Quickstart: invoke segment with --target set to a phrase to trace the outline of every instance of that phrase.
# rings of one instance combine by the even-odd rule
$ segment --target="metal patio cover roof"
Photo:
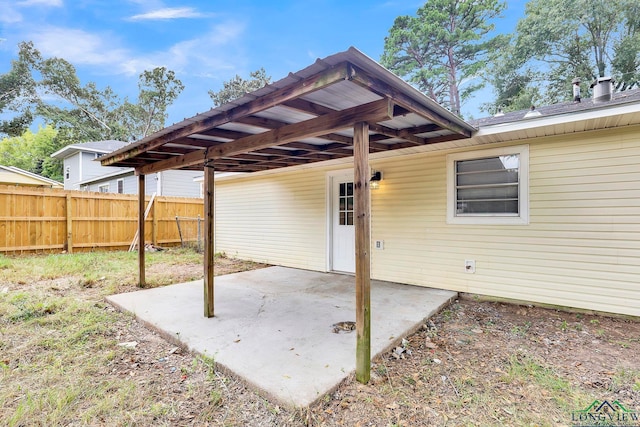
[[[476,129],[432,100],[353,47],[345,51],[318,60],[308,67],[241,98],[170,126],[150,136],[121,148],[100,158],[103,165],[134,167],[139,175],[170,169],[202,170],[205,164],[213,165],[216,171],[252,172],[353,156],[353,125],[357,122],[369,122],[370,152],[377,152],[435,143],[470,137]]]

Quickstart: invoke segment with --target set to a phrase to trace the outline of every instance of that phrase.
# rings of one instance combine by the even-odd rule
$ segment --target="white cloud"
[[[97,34],[78,29],[58,27],[46,27],[31,35],[37,49],[46,57],[58,57],[63,58],[76,66],[84,66],[99,67],[102,74],[138,75],[143,71],[159,66],[165,66],[172,70],[183,74],[200,75],[218,74],[222,71],[226,74],[245,62],[237,48],[239,40],[245,29],[245,24],[233,21],[214,25],[209,31],[196,38],[178,42],[162,50],[138,53],[122,45],[120,41],[110,33]]]
[[[17,9],[20,8],[35,6],[54,7],[63,7],[63,0],[24,0],[16,2],[3,0],[0,0],[0,22],[7,24],[13,24],[22,22],[24,19],[22,13]]]
[[[206,16],[206,15],[190,7],[184,7],[180,8],[167,8],[159,9],[149,12],[132,16],[128,19],[132,21],[151,20],[166,20],[182,18],[198,18]]]
[[[64,6],[63,5],[63,1],[61,0],[22,0],[17,3],[17,5],[21,7],[37,6],[60,7]]]
[[[22,15],[18,11],[14,10],[11,6],[2,4],[0,3],[3,7],[2,13],[0,13],[0,22],[10,24],[21,22],[23,19]]]
[[[127,52],[123,49],[112,46],[109,37],[104,37],[81,30],[75,29],[56,27],[46,27],[35,34],[34,32],[32,39],[37,49],[40,50],[45,57],[54,56],[62,58],[75,65],[102,65],[117,68],[121,62],[127,58]]]

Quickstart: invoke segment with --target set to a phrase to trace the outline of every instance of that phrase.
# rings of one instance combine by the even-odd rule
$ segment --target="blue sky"
[[[102,88],[108,85],[122,96],[136,97],[138,76],[143,70],[163,65],[175,72],[186,88],[169,111],[168,125],[212,108],[207,91],[220,89],[223,82],[235,76],[248,77],[249,73],[263,66],[274,81],[305,67],[318,59],[354,46],[378,61],[383,50],[384,39],[397,16],[413,14],[424,2],[393,0],[314,0],[301,1],[234,0],[218,1],[192,0],[179,1],[163,0],[0,0],[0,73],[6,72],[16,55],[18,42],[31,40],[45,57],[59,56],[74,64],[83,85],[92,80]],[[525,0],[508,1],[508,9],[496,24],[499,31],[510,33],[523,13]],[[484,91],[462,108],[464,115],[479,117],[477,105],[491,95]]]

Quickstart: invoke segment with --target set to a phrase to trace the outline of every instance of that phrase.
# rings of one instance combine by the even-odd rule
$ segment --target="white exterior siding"
[[[93,184],[86,188],[86,184],[81,187],[80,183],[105,174],[105,171],[110,174],[127,168],[117,167],[112,167],[104,168],[96,158],[95,153],[89,152],[77,152],[63,160],[64,189],[68,190],[83,190],[98,191],[98,186],[104,183]],[[69,168],[69,179],[66,179],[66,172],[68,166]],[[111,189],[117,188],[111,185]]]
[[[116,193],[118,188],[117,183],[118,180],[123,179],[124,187],[123,194],[137,194],[138,187],[137,186],[137,179],[131,179],[136,177],[128,176],[117,176],[109,179],[102,180],[102,181],[92,183],[88,186],[87,191],[99,191],[100,186],[108,184],[109,186],[109,192]]]
[[[297,172],[221,181],[216,184],[216,251],[223,251],[230,255],[252,260],[305,269],[324,271],[326,267],[326,239],[325,174],[323,170],[311,169],[303,173]]]
[[[162,195],[166,196],[187,197],[196,198],[200,197],[200,183],[194,182],[194,179],[203,175],[203,171],[171,170],[160,172],[161,177]]]
[[[155,193],[158,195],[158,179],[158,173],[153,173],[155,174],[150,174],[145,176],[145,195],[150,196]],[[134,184],[134,189],[133,194],[138,194],[138,176],[132,174],[126,177],[125,176],[125,180],[132,181]]]
[[[155,193],[159,196],[188,197],[196,198],[200,196],[200,183],[194,182],[194,178],[202,175],[202,172],[194,171],[163,171],[165,172],[149,174],[145,176],[145,193],[148,197]],[[118,175],[107,177],[103,179],[97,179],[89,184],[86,189],[89,191],[98,191],[99,187],[109,183],[109,192],[113,193],[117,192],[117,181],[122,178],[124,185],[124,194],[137,194],[138,190],[138,178],[133,171],[125,175]]]
[[[64,190],[79,190],[80,188],[79,184],[81,180],[81,159],[82,161],[81,153],[75,153],[75,154],[64,159],[63,162]],[[66,177],[67,167],[69,172],[69,178],[67,179]]]
[[[372,250],[372,277],[379,279],[529,301],[640,316],[640,126],[621,129],[578,133],[567,136],[519,140],[512,143],[465,148],[471,150],[502,146],[528,144],[530,152],[530,221],[529,225],[467,225],[446,223],[446,155],[454,151],[437,151],[373,160],[372,167],[385,173],[379,190],[372,190],[372,240],[384,240],[384,250]],[[260,261],[323,271],[327,264],[326,168],[321,167],[245,178],[231,178],[219,181],[216,188],[217,250]],[[476,260],[476,274],[465,273],[464,260]]]
[[[96,153],[86,152],[82,152],[82,172],[81,180],[84,181],[104,174],[104,168],[97,159]],[[118,170],[124,168],[110,168],[109,171],[114,172]]]

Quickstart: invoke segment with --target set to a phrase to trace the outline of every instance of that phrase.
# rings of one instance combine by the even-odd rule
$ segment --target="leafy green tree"
[[[571,82],[575,77],[581,78],[585,85],[599,77],[610,75],[615,77],[618,89],[627,89],[638,85],[638,67],[640,60],[640,38],[638,30],[640,26],[640,6],[637,0],[531,0],[526,4],[525,15],[518,23],[512,44],[498,60],[489,75],[497,93],[496,105],[508,100],[525,98],[532,93],[540,94],[541,103],[555,103],[572,99]],[[498,81],[506,75],[525,83],[514,93],[509,93],[512,88]],[[516,103],[506,102],[509,107],[520,106]]]
[[[504,57],[496,58],[494,62],[489,66],[486,80],[494,87],[497,94],[496,99],[490,102],[481,104],[481,110],[494,114],[499,110],[506,112],[527,109],[536,104],[537,106],[542,97],[537,86],[532,84],[536,74],[531,70],[526,70],[519,72],[510,69],[505,62],[510,57],[508,53]]]
[[[54,126],[60,131],[57,138],[66,143],[76,143],[90,141],[112,139],[127,141],[141,138],[164,127],[167,109],[175,100],[185,87],[176,77],[174,72],[162,66],[142,73],[139,78],[139,93],[137,101],[133,103],[121,98],[109,87],[100,90],[93,81],[83,85],[77,75],[75,67],[63,58],[43,58],[31,42],[20,44],[20,56],[31,74],[36,90],[35,94],[30,101],[34,108],[35,114]]]
[[[29,66],[33,52],[32,45],[28,45],[26,49],[21,51],[18,59],[12,61],[11,69],[6,73],[0,75],[0,113],[9,114],[14,117],[0,121],[0,134],[6,134],[12,136],[19,136],[30,125],[33,120],[33,116],[32,112],[29,108],[30,103],[34,100],[36,95],[35,88],[36,86],[31,74]]]
[[[640,3],[635,1],[627,1],[623,8],[624,18],[624,28],[621,36],[615,43],[614,48],[614,55],[612,61],[613,75],[617,82],[619,90],[624,90],[640,86]]]
[[[58,129],[65,128],[70,137],[77,142],[83,142],[92,140],[119,139],[126,138],[127,134],[122,123],[121,100],[111,88],[107,87],[103,90],[98,89],[93,81],[83,86],[78,77],[74,66],[64,59],[55,57],[43,59],[39,53],[34,55],[31,64],[32,72],[38,75],[39,79],[36,83],[41,95],[35,101],[37,115],[45,119],[46,123],[51,123]],[[26,44],[22,43],[21,51]]]
[[[208,91],[209,94],[215,106],[219,106],[243,96],[247,93],[249,93],[259,89],[271,83],[271,77],[266,75],[264,67],[250,73],[250,79],[245,79],[237,75],[234,78],[223,83],[223,88],[218,91]]]
[[[20,138],[4,143],[8,147],[20,142],[23,146],[22,154],[8,149],[1,151],[4,160],[14,158],[16,166],[23,165],[25,169],[56,179],[62,177],[62,165],[60,161],[50,158],[50,154],[70,144],[109,139],[128,141],[143,137],[162,128],[166,119],[166,108],[173,103],[184,87],[174,72],[161,67],[140,74],[138,102],[133,103],[121,98],[109,87],[100,90],[93,82],[82,84],[73,65],[62,58],[44,58],[31,42],[24,42],[19,45],[19,56],[9,72],[0,76],[0,113],[14,113],[14,118],[0,124],[0,132]],[[32,138],[29,132],[23,133],[34,117],[42,119],[54,133],[41,130],[35,135],[46,134],[47,138],[30,143]]]
[[[167,117],[166,110],[177,98],[184,88],[182,82],[176,77],[174,72],[163,67],[157,67],[150,71],[145,71],[140,75],[138,84],[139,90],[138,101],[135,105],[126,101],[121,108],[125,117],[126,127],[129,133],[129,139],[138,140],[163,128]]]
[[[503,45],[506,39],[502,37],[488,37],[494,27],[492,20],[498,17],[505,7],[505,3],[497,0],[428,0],[417,12],[416,16],[401,16],[396,19],[386,38],[381,63],[392,71],[415,85],[422,91],[460,116],[462,103],[472,94],[483,86],[484,81],[477,78],[486,67],[489,55]]]
[[[40,126],[36,134],[29,129],[19,136],[3,138],[0,142],[0,164],[7,166],[15,166],[28,171],[59,180],[62,178],[61,170],[57,173],[49,173],[57,168],[51,167],[53,163],[50,160],[49,154],[54,151],[55,142],[57,132],[53,127],[49,126]]]

